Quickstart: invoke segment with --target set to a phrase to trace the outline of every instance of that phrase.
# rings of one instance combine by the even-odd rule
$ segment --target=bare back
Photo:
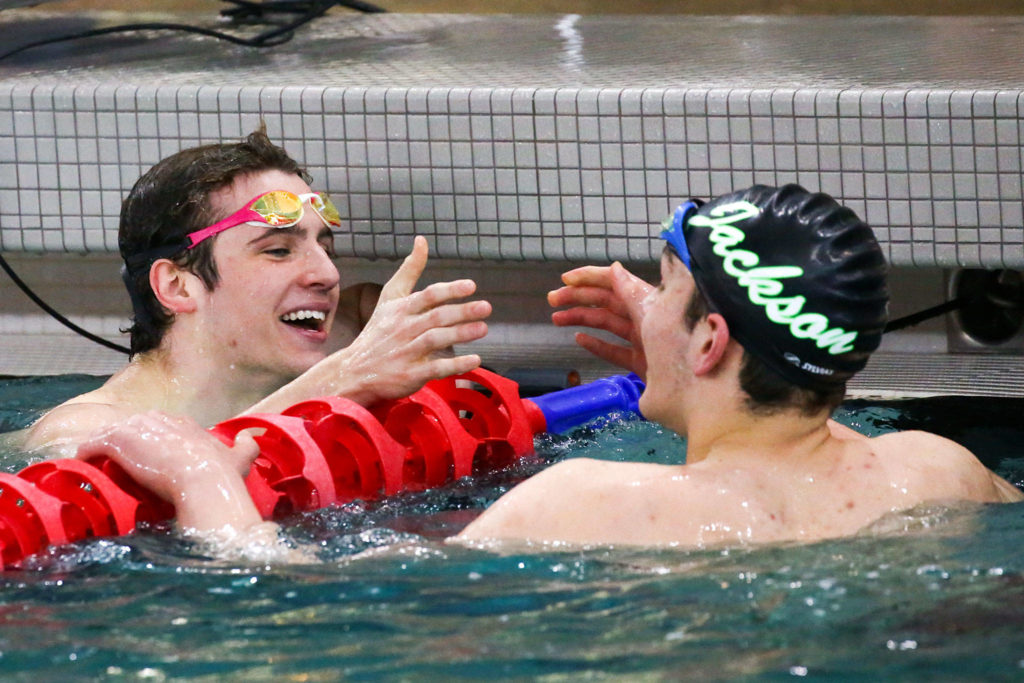
[[[698,546],[789,541],[811,541],[853,534],[890,512],[907,509],[927,501],[1013,502],[1024,498],[1017,489],[989,471],[969,451],[944,438],[921,432],[902,432],[870,439],[830,422],[831,437],[822,457],[796,462],[754,454],[737,463],[711,459],[691,465],[671,466],[576,459],[558,464],[514,488],[463,531],[462,539],[515,539],[590,544],[595,543]]]

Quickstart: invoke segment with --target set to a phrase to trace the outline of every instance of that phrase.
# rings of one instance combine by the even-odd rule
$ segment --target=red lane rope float
[[[254,438],[261,450],[254,463],[245,482],[261,516],[268,518],[329,505],[337,500],[331,471],[317,442],[313,440],[305,420],[299,417],[273,414],[253,414],[230,419],[215,426],[209,430],[230,445],[241,430],[252,429],[264,430]]]
[[[513,381],[483,369],[477,369],[460,376],[429,382],[427,387],[437,392],[445,403],[458,413],[460,421],[467,432],[479,441],[473,460],[474,471],[480,472],[503,467],[519,456],[532,450],[534,433],[544,430],[544,418],[529,414],[532,402],[520,400],[518,393],[518,385]],[[484,391],[466,386],[466,380],[480,385]]]
[[[64,544],[85,536],[87,523],[83,515],[76,515],[74,506],[38,489],[30,482],[7,473],[0,473],[0,516],[2,520],[4,548],[0,553],[5,567],[27,555],[32,554],[52,544]]]
[[[280,414],[255,414],[233,418],[210,428],[210,432],[230,446],[240,431],[253,429],[260,451],[246,479],[246,486],[261,515],[267,519],[360,499],[369,500],[407,490],[424,490],[470,474],[500,467],[533,450],[533,434],[545,430],[545,417],[532,402],[519,399],[517,383],[480,368],[458,377],[435,381],[408,397],[379,404],[369,410],[345,398],[327,397],[300,402]],[[173,506],[139,485],[108,457],[88,460],[60,459],[33,464],[15,475],[0,472],[0,569],[15,566],[24,558],[53,545],[72,543],[86,538],[131,533],[139,524],[166,521],[174,516]]]
[[[348,399],[337,397],[326,397],[296,404],[283,412],[287,415],[295,415],[306,420],[310,433],[323,450],[324,457],[334,465],[334,475],[346,490],[349,499],[360,497],[375,498],[381,494],[392,495],[402,490],[404,462],[407,456],[406,449],[391,437],[370,411]]]
[[[77,460],[42,461],[24,469],[18,475],[34,484],[38,488],[79,508],[88,520],[92,536],[122,535],[131,531],[142,521],[153,520],[157,515],[151,510],[147,511],[140,500],[127,493],[102,469],[103,463],[98,463],[100,467]],[[108,468],[115,464],[107,458]]]
[[[409,449],[410,458],[405,467],[407,486],[414,489],[419,483],[424,487],[436,486],[449,480],[471,475],[473,468],[473,460],[479,441],[465,430],[458,416],[440,395],[428,386],[406,398],[382,403],[373,407],[373,414],[393,437]]]

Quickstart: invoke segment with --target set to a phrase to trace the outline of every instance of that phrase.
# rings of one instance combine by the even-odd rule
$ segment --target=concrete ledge
[[[658,222],[686,197],[716,195],[748,184],[797,182],[835,195],[873,225],[892,265],[1024,268],[1024,185],[1021,119],[1024,114],[1024,17],[707,17],[395,15],[327,16],[285,46],[257,52],[180,34],[114,36],[28,52],[0,64],[0,250],[36,252],[109,252],[115,250],[117,213],[124,193],[147,167],[181,147],[240,137],[264,120],[271,135],[308,166],[320,186],[336,196],[347,226],[337,245],[346,256],[392,257],[407,250],[415,232],[429,236],[438,255],[460,259],[654,261],[660,248],[650,238]],[[87,14],[45,20],[16,11],[0,14],[0,31],[30,39],[99,24]]]

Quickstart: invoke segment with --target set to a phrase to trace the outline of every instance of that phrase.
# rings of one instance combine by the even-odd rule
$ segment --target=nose
[[[319,244],[308,248],[304,254],[303,265],[303,286],[324,289],[331,289],[338,286],[340,279],[338,270],[330,256]]]

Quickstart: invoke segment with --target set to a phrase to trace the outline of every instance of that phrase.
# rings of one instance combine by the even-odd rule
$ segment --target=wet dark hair
[[[822,389],[805,388],[792,383],[744,348],[738,379],[741,388],[747,395],[745,403],[747,410],[758,415],[768,415],[794,409],[806,416],[812,416],[826,409],[830,415],[841,403],[845,396],[846,387],[845,383]],[[692,331],[698,322],[711,312],[711,307],[701,291],[694,287],[684,313],[684,323],[688,331]]]
[[[178,265],[197,275],[208,289],[213,289],[220,279],[213,258],[214,237],[188,250],[170,248],[173,253],[160,253],[171,245],[180,244],[188,233],[201,229],[224,217],[215,215],[209,200],[211,194],[230,185],[240,176],[272,170],[294,173],[309,183],[311,178],[284,150],[271,142],[262,126],[240,142],[212,144],[183,150],[157,163],[138,180],[122,204],[118,237],[120,254],[125,263],[121,273],[133,306],[133,319],[129,330],[131,356],[158,348],[174,316],[159,303],[149,283],[151,265],[160,258],[168,258]]]

